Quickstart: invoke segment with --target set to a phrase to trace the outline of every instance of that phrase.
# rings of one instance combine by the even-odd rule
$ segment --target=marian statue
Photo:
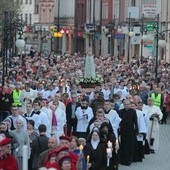
[[[95,80],[96,76],[95,67],[94,61],[94,57],[91,51],[90,50],[87,54],[85,62],[85,73],[84,78],[94,78]]]

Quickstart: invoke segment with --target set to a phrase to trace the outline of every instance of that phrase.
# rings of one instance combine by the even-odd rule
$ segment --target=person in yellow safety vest
[[[13,102],[12,105],[15,106],[21,107],[22,105],[20,98],[22,91],[20,89],[20,85],[16,85],[16,88],[13,90],[11,95],[12,95]]]
[[[160,89],[159,88],[155,88],[152,94],[151,93],[151,97],[154,103],[154,105],[159,106],[157,107],[162,108],[162,102],[163,104],[162,96],[160,92]]]

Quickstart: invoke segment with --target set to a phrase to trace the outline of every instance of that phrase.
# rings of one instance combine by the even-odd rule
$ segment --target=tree
[[[21,0],[0,0],[0,26],[2,26],[4,15],[4,11],[12,11],[14,15],[13,16],[13,17],[17,16],[20,9],[20,5],[19,1]]]

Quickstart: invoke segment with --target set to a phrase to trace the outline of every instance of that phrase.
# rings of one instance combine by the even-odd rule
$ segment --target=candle
[[[80,151],[80,154],[82,154],[82,151],[84,147],[82,146],[84,145],[80,145],[79,147]]]
[[[24,170],[28,170],[28,148],[25,144],[23,147],[23,158],[22,169]]]
[[[112,156],[112,152],[111,148],[106,148],[107,156],[107,166],[108,168],[110,163],[110,159]]]
[[[119,147],[118,139],[116,139],[115,144],[115,151],[117,154]]]
[[[118,139],[116,139],[115,144],[118,144]]]
[[[87,155],[87,163],[89,163],[90,157],[91,156]]]
[[[109,140],[107,144],[109,148],[112,148],[112,144]]]
[[[110,156],[112,152],[111,148],[106,148],[107,155]]]

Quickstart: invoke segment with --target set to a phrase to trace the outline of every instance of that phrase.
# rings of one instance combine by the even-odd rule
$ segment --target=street
[[[159,150],[154,154],[146,155],[144,160],[142,161],[144,162],[133,163],[128,167],[129,166],[124,166],[120,165],[119,168],[119,170],[170,170],[170,118],[167,123],[167,124],[160,125],[160,135],[159,146]]]

